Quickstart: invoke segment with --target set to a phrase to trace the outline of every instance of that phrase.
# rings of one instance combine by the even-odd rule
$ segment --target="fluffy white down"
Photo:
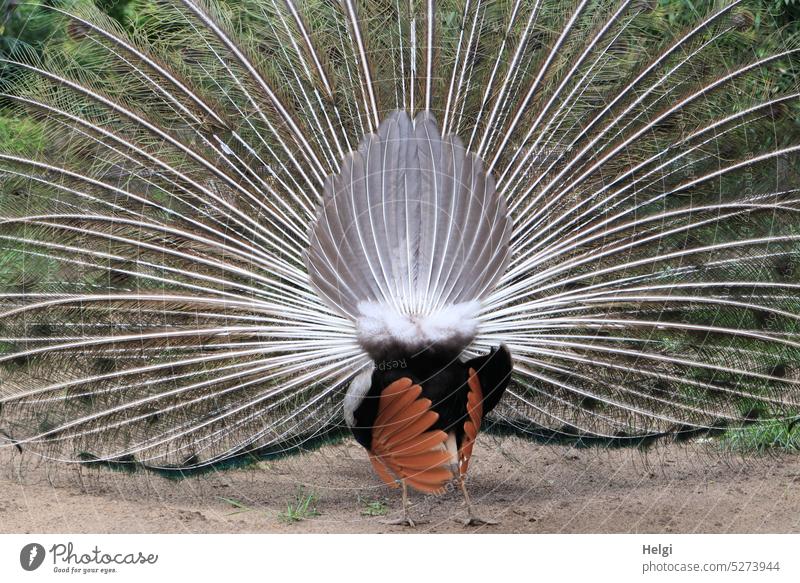
[[[477,331],[477,318],[480,308],[480,302],[476,300],[448,306],[435,313],[418,316],[401,314],[385,303],[377,302],[362,302],[357,305],[360,315],[357,321],[357,330],[359,343],[370,355],[379,354],[387,348],[397,346],[411,350],[417,350],[433,345],[464,348],[471,342]]]

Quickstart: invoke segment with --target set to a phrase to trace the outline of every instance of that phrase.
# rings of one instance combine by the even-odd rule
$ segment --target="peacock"
[[[410,524],[407,488],[433,494],[456,482],[465,497],[468,524],[482,524],[467,492],[466,477],[477,435],[490,426],[513,434],[636,444],[711,435],[767,420],[792,422],[800,413],[800,76],[800,38],[767,33],[763,3],[743,0],[687,3],[679,14],[664,0],[138,0],[135,20],[125,27],[89,0],[60,0],[45,6],[58,25],[41,52],[21,46],[2,57],[1,102],[42,134],[38,143],[0,153],[0,445],[65,463],[128,465],[162,471],[203,469],[234,459],[297,452],[331,435],[352,434],[384,484],[403,490],[403,524]]]

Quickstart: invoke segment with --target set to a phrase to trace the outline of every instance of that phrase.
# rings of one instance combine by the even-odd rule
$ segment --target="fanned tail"
[[[43,136],[37,145],[0,152],[0,442],[61,460],[115,460],[159,467],[200,467],[246,452],[288,451],[337,429],[345,383],[369,362],[356,324],[389,337],[473,337],[468,353],[505,343],[514,354],[515,373],[507,395],[490,417],[520,432],[631,439],[654,435],[714,431],[765,419],[796,418],[800,404],[799,274],[800,146],[797,42],[752,24],[767,16],[745,0],[699,6],[673,20],[661,4],[636,1],[590,2],[453,1],[441,2],[247,0],[235,3],[183,1],[143,3],[138,28],[128,31],[87,2],[46,8],[62,26],[41,55],[22,50],[4,58],[2,97]],[[410,194],[397,183],[374,185],[372,148],[395,152],[380,174],[422,173],[420,201],[458,174],[484,180],[482,189],[452,180],[446,184],[483,195],[442,197],[414,223],[401,206]],[[359,199],[341,208],[353,217],[331,212],[349,171],[363,174]],[[508,232],[469,204],[487,198],[510,216]],[[475,321],[461,328],[474,299],[481,302]],[[379,206],[365,204],[378,192],[385,198]],[[420,143],[438,146],[421,156]],[[444,212],[464,219],[442,222]],[[409,140],[388,139],[402,130]]]

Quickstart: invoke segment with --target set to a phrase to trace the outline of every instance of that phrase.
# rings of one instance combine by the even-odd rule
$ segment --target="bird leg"
[[[402,491],[403,517],[392,520],[387,520],[381,521],[383,524],[408,526],[414,529],[418,523],[413,521],[409,516],[409,504],[408,499],[407,486],[404,480],[398,478],[397,482],[401,485]]]
[[[457,479],[460,488],[464,496],[467,512],[467,519],[462,521],[465,526],[477,526],[498,524],[498,522],[490,520],[484,519],[476,515],[469,495],[465,483],[465,476],[459,473]]]

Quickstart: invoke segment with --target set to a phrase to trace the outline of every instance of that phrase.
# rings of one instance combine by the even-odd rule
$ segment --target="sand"
[[[482,516],[499,521],[500,525],[466,528],[458,521],[465,516],[459,491],[437,496],[412,494],[412,516],[421,522],[415,532],[580,533],[765,533],[800,532],[800,456],[781,454],[746,460],[720,453],[716,444],[662,445],[646,453],[629,449],[579,449],[530,443],[515,438],[480,437],[471,466],[469,488]],[[400,515],[400,494],[379,484],[360,446],[350,442],[288,458],[176,481],[145,472],[130,474],[99,468],[42,464],[6,449],[0,451],[0,533],[371,533],[406,532],[411,529],[381,523]],[[310,494],[315,512],[296,522],[285,517],[287,505]]]

